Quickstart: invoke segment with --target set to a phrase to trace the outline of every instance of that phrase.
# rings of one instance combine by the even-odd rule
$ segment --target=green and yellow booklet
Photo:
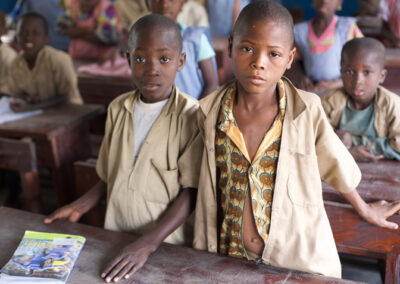
[[[1,270],[0,279],[0,284],[7,283],[66,283],[67,280],[85,242],[85,238],[81,236],[73,235],[50,233],[31,231],[25,231],[24,236],[18,247],[9,261]]]

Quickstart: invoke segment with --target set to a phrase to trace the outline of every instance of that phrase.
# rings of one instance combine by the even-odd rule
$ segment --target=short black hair
[[[129,32],[128,45],[128,53],[130,50],[131,46],[133,46],[137,36],[142,30],[155,27],[160,28],[164,31],[171,31],[174,33],[174,37],[179,47],[180,51],[182,50],[182,38],[178,24],[173,21],[167,17],[157,14],[150,14],[142,17],[138,20],[135,23],[131,28]]]
[[[30,19],[36,19],[41,21],[43,25],[44,30],[46,35],[48,35],[48,24],[46,19],[42,14],[35,12],[27,12],[20,16],[19,20],[18,18],[18,23],[22,22],[23,20]]]
[[[231,36],[234,37],[241,29],[243,25],[248,25],[250,21],[266,20],[286,25],[288,30],[291,42],[294,43],[293,19],[291,15],[287,9],[280,4],[273,1],[262,1],[258,0],[250,3],[243,9],[239,15],[231,33]]]
[[[367,51],[376,55],[378,63],[379,63],[382,68],[384,67],[385,63],[385,48],[383,44],[379,41],[373,38],[365,37],[361,38],[356,38],[349,41],[343,46],[341,56],[341,64],[343,64],[343,59],[345,56],[344,55],[350,56],[353,54],[362,50]]]

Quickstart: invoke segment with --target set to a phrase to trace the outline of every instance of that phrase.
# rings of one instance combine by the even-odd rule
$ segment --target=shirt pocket
[[[318,166],[317,157],[313,155],[296,153],[292,153],[292,164],[290,166],[287,184],[288,195],[291,202],[295,205],[305,207],[319,207],[323,206],[322,189],[320,176]]]
[[[163,204],[167,204],[177,196],[179,192],[180,187],[178,179],[179,173],[177,168],[173,169],[166,169],[158,165],[158,163],[154,159],[150,159],[150,166],[149,173],[147,179],[147,184],[144,195],[146,200],[157,203]]]

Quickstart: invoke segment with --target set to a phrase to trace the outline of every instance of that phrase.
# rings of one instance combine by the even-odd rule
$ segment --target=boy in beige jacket
[[[387,203],[381,202],[366,204],[355,190],[361,178],[361,174],[354,160],[332,129],[323,110],[318,96],[297,89],[282,75],[291,65],[295,51],[293,44],[293,23],[289,11],[273,1],[257,1],[246,6],[242,11],[234,27],[230,41],[230,49],[236,80],[225,85],[201,101],[198,116],[199,125],[204,144],[195,215],[194,248],[287,268],[337,277],[341,277],[341,267],[333,236],[324,207],[322,196],[321,179],[341,192],[363,218],[376,225],[396,229],[398,225],[385,220],[400,209],[400,203]]]

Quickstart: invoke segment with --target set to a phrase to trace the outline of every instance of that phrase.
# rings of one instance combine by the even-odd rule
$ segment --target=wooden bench
[[[40,195],[40,189],[35,149],[35,145],[30,138],[16,139],[0,138],[0,168],[8,170],[18,171],[21,180],[21,184],[23,192],[24,208],[27,210],[37,212],[42,212],[43,207]]]
[[[74,163],[74,168],[76,187],[76,192],[78,197],[82,196],[96,184],[100,180],[96,172],[95,165],[96,167],[96,160],[90,159],[86,161],[78,161]],[[104,226],[105,208],[105,204],[99,204],[93,208],[82,217],[81,222],[90,225],[102,228]]]
[[[338,203],[325,201],[325,206],[330,222],[334,236],[337,248],[340,253],[344,253],[372,258],[383,259],[385,262],[385,284],[399,284],[400,262],[400,231],[381,228],[368,223],[359,217],[349,204]],[[400,216],[391,216],[389,220],[400,224]]]

